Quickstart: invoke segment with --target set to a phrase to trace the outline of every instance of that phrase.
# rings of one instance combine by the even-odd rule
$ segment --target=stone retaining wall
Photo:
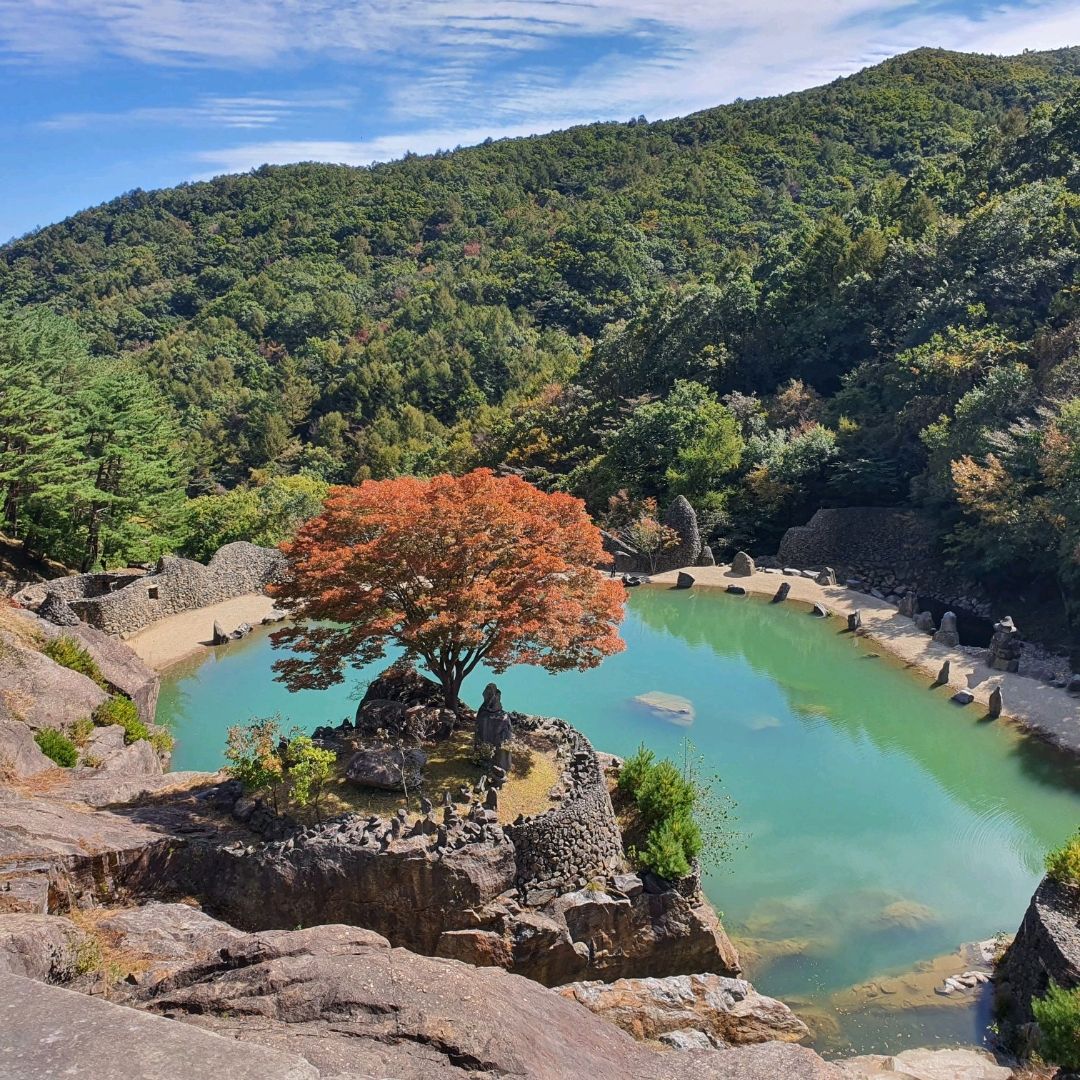
[[[978,615],[989,616],[990,610],[986,594],[976,582],[964,579],[962,574],[945,565],[936,528],[928,518],[916,511],[894,508],[849,507],[818,510],[806,525],[788,529],[782,538],[776,557],[778,565],[819,568],[827,565],[835,568],[840,579],[854,577],[885,594],[912,591],[923,597]]]
[[[1032,1019],[1031,1000],[1045,995],[1051,980],[1066,989],[1080,988],[1080,889],[1059,884],[1046,877],[1042,882],[1033,897],[1015,938],[1002,959],[997,969],[998,1003],[1003,1019],[1010,1027],[1009,1035],[1015,1035]]]
[[[60,578],[25,590],[15,598],[25,604],[49,602],[45,617],[60,622],[67,608],[87,624],[109,634],[127,635],[168,616],[208,606],[242,595],[261,592],[279,577],[285,566],[284,557],[276,549],[262,548],[244,541],[223,546],[206,565],[191,560],[170,556],[163,557],[152,575],[91,574]]]
[[[519,890],[550,889],[558,892],[583,886],[595,877],[617,872],[623,860],[622,840],[600,764],[589,740],[563,720],[515,715],[513,721],[515,729],[550,734],[556,738],[567,761],[564,777],[564,795],[559,805],[533,818],[522,818],[506,828],[515,849]]]

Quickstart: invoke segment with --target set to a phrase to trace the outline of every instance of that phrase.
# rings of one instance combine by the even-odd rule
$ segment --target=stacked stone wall
[[[990,609],[984,589],[944,562],[938,533],[930,519],[914,510],[854,507],[817,510],[807,525],[788,529],[782,538],[776,557],[777,564],[802,568],[835,567],[840,578],[859,578],[868,589],[876,589],[885,594],[910,592],[974,614],[988,616]]]
[[[45,584],[42,597],[63,601],[79,619],[103,632],[116,635],[130,634],[168,616],[196,609],[249,593],[261,592],[284,571],[284,559],[279,551],[243,542],[223,546],[205,566],[195,561],[171,556],[162,558],[152,575],[94,574],[60,578]],[[19,598],[32,601],[36,598],[28,592]]]
[[[506,828],[515,847],[518,889],[551,889],[559,892],[582,887],[592,878],[617,872],[623,861],[622,840],[599,761],[587,738],[562,720],[514,715],[514,728],[551,734],[556,738],[567,761],[563,779],[564,793],[559,805],[535,817],[520,820]]]

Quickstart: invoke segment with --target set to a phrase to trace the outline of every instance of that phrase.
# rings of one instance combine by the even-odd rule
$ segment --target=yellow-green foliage
[[[1080,989],[1066,990],[1052,982],[1047,992],[1042,998],[1032,999],[1032,1010],[1041,1032],[1041,1046],[1044,1057],[1049,1061],[1070,1070],[1080,1069]]]
[[[56,764],[64,768],[74,767],[78,761],[78,751],[74,744],[65,735],[54,729],[42,729],[34,733],[35,741],[42,752]]]
[[[108,685],[97,664],[89,652],[73,638],[63,635],[47,642],[41,651],[56,663],[86,676],[103,689],[108,689]]]
[[[115,695],[99,706],[93,714],[93,722],[98,726],[120,725],[124,730],[124,740],[126,745],[143,740],[148,740],[157,752],[171,751],[174,741],[168,733],[160,729],[150,729],[139,717],[136,707],[132,701],[119,695]]]
[[[1080,885],[1080,829],[1074,836],[1062,846],[1049,853],[1046,858],[1046,866],[1047,872],[1051,879],[1063,884]]]

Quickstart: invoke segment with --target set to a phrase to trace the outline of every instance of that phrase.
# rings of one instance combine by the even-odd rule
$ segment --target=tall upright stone
[[[662,523],[675,531],[679,537],[679,543],[666,551],[662,557],[662,569],[671,569],[695,565],[702,548],[702,544],[697,516],[692,506],[684,496],[677,496],[663,513]]]
[[[477,746],[485,745],[498,750],[510,737],[512,732],[509,714],[502,708],[501,693],[495,683],[489,683],[485,688],[483,695],[483,702],[477,711],[475,721],[474,741]]]
[[[941,623],[938,630],[933,636],[933,640],[948,647],[957,647],[960,643],[957,621],[957,616],[951,611],[947,611],[942,616]]]

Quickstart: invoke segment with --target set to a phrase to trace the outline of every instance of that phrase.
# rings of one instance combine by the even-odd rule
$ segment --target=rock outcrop
[[[884,1055],[869,1055],[851,1059],[840,1063],[846,1075],[853,1080],[871,1080],[875,1077],[892,1078],[896,1080],[1009,1080],[1016,1075],[1011,1067],[1000,1065],[988,1051],[972,1048],[918,1049],[907,1050],[894,1056]]]
[[[68,728],[78,720],[88,718],[97,707],[106,701],[109,695],[86,676],[54,663],[51,659],[12,634],[0,632],[0,720],[23,722],[32,730],[51,728],[60,730]]]
[[[27,612],[22,616],[33,624],[35,629],[48,639],[66,636],[73,639],[91,655],[104,679],[112,689],[130,699],[136,706],[141,720],[145,723],[154,723],[161,678],[157,672],[144,663],[134,651],[116,639],[91,626],[76,621],[76,626],[57,626]]]
[[[265,1044],[282,1052],[302,1055],[324,1077],[417,1077],[456,1080],[516,1077],[526,1080],[560,1080],[587,1075],[592,1080],[623,1080],[630,1075],[647,1080],[776,1080],[841,1080],[843,1073],[804,1048],[779,1043],[686,1053],[654,1052],[580,1006],[532,982],[493,968],[472,968],[452,960],[422,957],[392,947],[376,934],[346,926],[325,926],[307,930],[264,933],[229,948],[227,957],[209,957],[132,996],[139,1007],[187,1021],[215,1033]]]
[[[613,983],[581,982],[562,987],[558,992],[619,1026],[638,1040],[658,1040],[662,1035],[684,1031],[704,1032],[715,1046],[748,1044],[772,1041],[797,1042],[809,1036],[808,1027],[783,1003],[760,994],[747,981],[709,974],[696,974],[660,978],[620,979]]]

